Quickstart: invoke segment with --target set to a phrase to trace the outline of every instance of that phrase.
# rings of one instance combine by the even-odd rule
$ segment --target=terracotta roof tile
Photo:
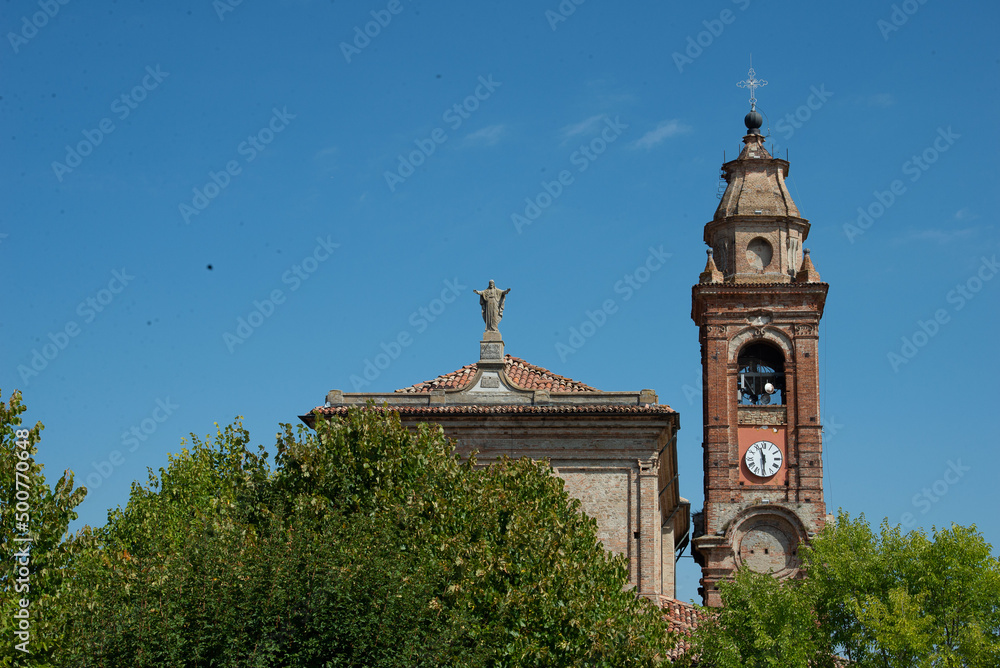
[[[586,384],[561,376],[541,367],[529,363],[522,359],[509,355],[504,355],[505,371],[508,378],[517,388],[528,390],[546,389],[555,392],[592,392],[598,390]],[[400,393],[429,393],[435,389],[462,389],[469,386],[477,373],[477,364],[471,364],[433,379],[394,391]]]
[[[670,653],[670,658],[677,658],[691,650],[690,635],[697,626],[700,620],[699,610],[696,606],[670,598],[661,598],[661,607],[664,613],[664,618],[667,622],[670,630],[679,634],[678,643]]]

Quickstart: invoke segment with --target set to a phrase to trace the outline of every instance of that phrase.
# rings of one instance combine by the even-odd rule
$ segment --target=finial
[[[815,268],[810,256],[810,249],[804,248],[804,257],[800,268],[795,277],[796,282],[820,282],[821,278],[819,273]]]
[[[707,259],[705,270],[699,275],[699,283],[703,284],[710,283],[721,283],[723,280],[723,274],[717,267],[714,261],[713,250],[711,248],[706,249]]]
[[[757,79],[755,75],[755,71],[752,65],[752,53],[751,56],[750,67],[748,72],[749,78],[743,81],[736,83],[738,87],[750,89],[751,97],[750,95],[751,110],[745,117],[744,121],[749,135],[761,135],[759,130],[763,123],[763,117],[756,109],[756,105],[755,88],[767,85],[767,81]]]
[[[768,82],[765,80],[758,80],[755,75],[755,71],[752,65],[752,53],[750,59],[750,67],[748,73],[748,79],[742,81],[737,83],[738,87],[750,89],[750,94],[751,112],[756,111],[756,103],[755,90],[756,88],[766,86]]]

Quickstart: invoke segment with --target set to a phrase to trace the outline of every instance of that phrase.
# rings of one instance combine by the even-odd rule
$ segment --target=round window
[[[757,237],[750,241],[747,248],[746,253],[747,260],[751,267],[759,271],[763,271],[771,263],[773,252],[771,244],[765,239],[761,237]]]

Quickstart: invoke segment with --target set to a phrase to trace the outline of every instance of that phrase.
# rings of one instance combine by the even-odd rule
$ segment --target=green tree
[[[805,552],[805,564],[808,574],[805,584],[834,645],[858,665],[885,668],[921,666],[957,666],[994,667],[1000,664],[1000,560],[991,556],[991,547],[974,528],[957,526],[934,530],[932,540],[922,531],[906,533],[884,521],[877,535],[862,517],[853,520],[841,512],[835,524],[823,531]]]
[[[73,474],[67,470],[52,489],[46,484],[42,466],[36,459],[43,424],[27,428],[22,426],[21,414],[26,410],[19,391],[14,391],[6,405],[0,400],[0,551],[2,555],[0,570],[0,666],[49,666],[63,638],[62,630],[68,610],[65,599],[70,582],[66,577],[67,567],[79,544],[67,536],[68,524],[78,516],[74,511],[86,494],[85,488],[73,489]]]
[[[423,425],[414,433],[402,428],[397,415],[371,407],[338,419],[318,421],[316,432],[284,425],[279,435],[275,470],[268,469],[266,452],[249,452],[249,436],[239,423],[205,440],[196,439],[144,486],[134,485],[127,507],[110,513],[108,524],[94,533],[94,545],[75,560],[74,607],[82,612],[66,625],[75,642],[66,645],[60,661],[72,666],[642,666],[656,664],[671,645],[657,608],[627,590],[626,560],[607,554],[596,539],[596,523],[583,514],[548,467],[525,460],[504,460],[484,469],[456,457],[439,427]]]
[[[862,516],[854,520],[844,512],[802,551],[804,572],[803,579],[779,581],[765,575],[743,573],[720,587],[725,608],[718,611],[705,610],[706,621],[695,631],[693,654],[710,666],[827,666],[838,653],[858,668],[994,668],[1000,664],[1000,561],[991,555],[991,547],[972,526],[935,529],[931,538],[921,531],[906,533],[884,521],[879,532],[874,532]]]
[[[694,635],[692,650],[685,657],[689,664],[694,664],[718,668],[807,668],[833,665],[829,643],[818,623],[814,608],[806,590],[797,584],[779,581],[767,574],[741,570],[733,581],[719,584],[723,607],[716,610],[702,609],[701,621]]]

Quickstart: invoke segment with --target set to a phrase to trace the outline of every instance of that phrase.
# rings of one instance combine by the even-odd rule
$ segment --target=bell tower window
[[[765,343],[753,343],[742,349],[738,357],[737,394],[740,405],[784,405],[785,376],[784,371],[784,357],[780,350],[773,346]]]

